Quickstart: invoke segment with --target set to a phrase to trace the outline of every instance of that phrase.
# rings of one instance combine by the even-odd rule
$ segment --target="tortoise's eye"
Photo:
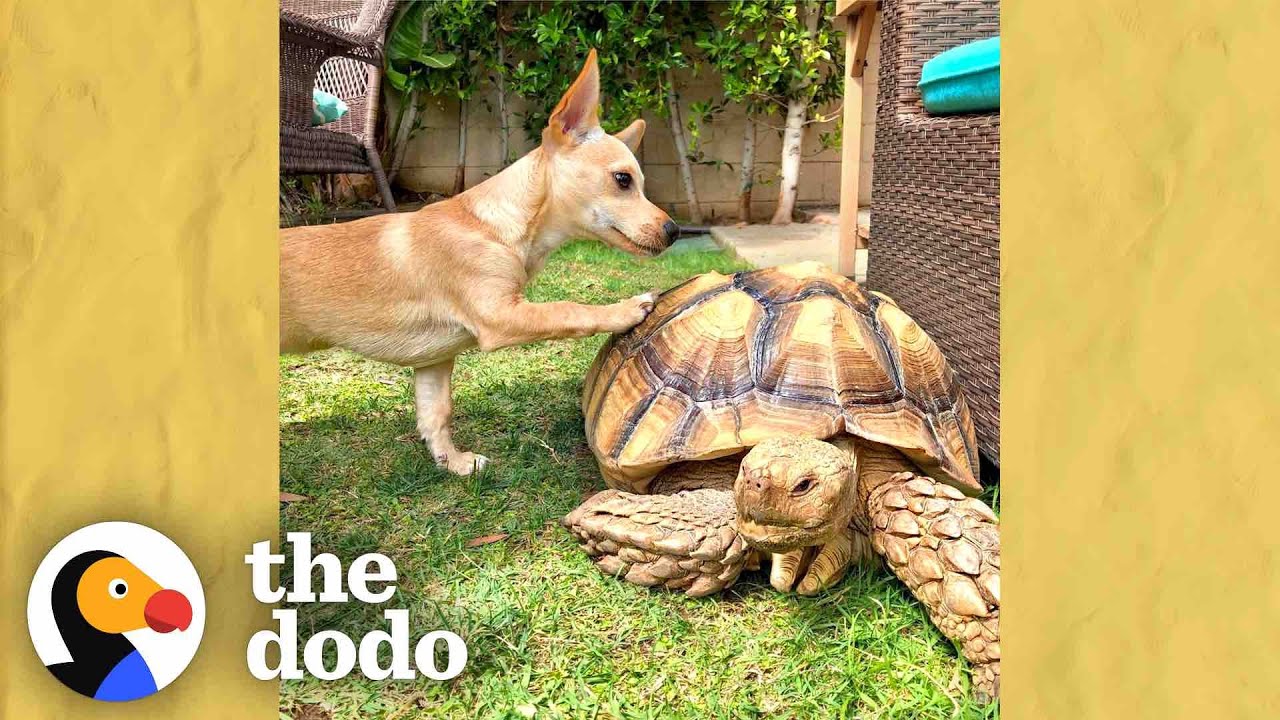
[[[126,581],[120,578],[112,579],[108,584],[108,590],[111,597],[115,599],[121,599],[125,597],[128,591],[128,585]]]
[[[633,179],[631,174],[626,172],[614,172],[613,177],[620,189],[625,190],[630,189]]]
[[[815,484],[815,479],[811,476],[805,476],[792,488],[791,493],[794,496],[800,496],[809,492]]]

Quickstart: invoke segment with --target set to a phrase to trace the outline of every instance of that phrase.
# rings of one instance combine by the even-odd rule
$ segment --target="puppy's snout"
[[[662,230],[665,236],[665,243],[669,246],[677,240],[680,236],[680,227],[675,222],[669,219],[662,225]]]

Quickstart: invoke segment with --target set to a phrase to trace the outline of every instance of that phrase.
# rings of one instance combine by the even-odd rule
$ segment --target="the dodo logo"
[[[34,576],[28,598],[28,625],[37,654],[54,676],[71,689],[100,701],[129,701],[150,695],[174,681],[194,657],[202,635],[205,613],[203,590],[198,575],[183,551],[167,537],[145,526],[124,522],[104,522],[85,527],[64,538],[44,557]]]

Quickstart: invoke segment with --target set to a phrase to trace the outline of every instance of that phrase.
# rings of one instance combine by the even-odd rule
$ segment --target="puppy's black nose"
[[[663,224],[662,229],[666,237],[666,241],[669,246],[671,244],[680,237],[680,227],[673,221],[669,219]]]

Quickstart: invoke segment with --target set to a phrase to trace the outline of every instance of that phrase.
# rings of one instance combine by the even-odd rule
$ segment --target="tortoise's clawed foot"
[[[796,589],[799,595],[811,596],[834,585],[842,579],[853,561],[853,530],[846,529],[826,544],[820,547]]]
[[[730,493],[718,490],[693,490],[670,495],[637,495],[611,490],[596,494],[563,519],[563,523],[602,572],[642,586],[682,591],[692,596],[704,596],[720,591],[734,582],[746,564],[749,548],[734,528],[734,512]]]
[[[773,553],[770,580],[772,587],[782,592],[794,591],[801,595],[811,596],[838,583],[855,560],[855,531],[847,529],[827,543],[813,548],[804,548],[784,553]]]
[[[795,586],[797,577],[801,574],[805,556],[808,551],[807,547],[787,552],[770,554],[770,585],[780,592],[789,593]]]

